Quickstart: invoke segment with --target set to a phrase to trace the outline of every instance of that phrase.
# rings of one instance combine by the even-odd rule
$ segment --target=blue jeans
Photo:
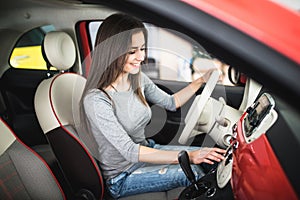
[[[185,187],[191,184],[182,170],[179,164],[162,165],[143,163],[137,163],[132,167],[128,170],[121,173],[117,176],[111,179],[107,180],[107,186],[113,198],[117,198],[132,195],[141,193],[154,192],[165,191],[173,189],[179,187]],[[157,144],[152,140],[149,141],[149,146],[153,148],[165,150],[185,150],[189,151],[199,149],[199,147],[177,146],[161,145]],[[192,169],[194,172],[197,180],[205,175],[202,168],[198,165],[192,165]]]

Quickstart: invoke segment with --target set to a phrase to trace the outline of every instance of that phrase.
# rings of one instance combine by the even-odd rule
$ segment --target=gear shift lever
[[[191,167],[188,154],[187,153],[184,149],[183,151],[181,151],[178,155],[178,160],[180,165],[188,179],[191,183],[195,186],[196,190],[199,190],[195,177],[195,175],[192,170]]]

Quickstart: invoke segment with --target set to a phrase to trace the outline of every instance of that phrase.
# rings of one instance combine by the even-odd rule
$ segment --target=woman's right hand
[[[224,156],[223,156],[226,152],[226,150],[225,149],[215,148],[217,147],[211,148],[205,147],[198,150],[193,151],[189,152],[190,161],[195,164],[206,163],[210,164],[214,164],[214,161],[219,162],[223,160],[224,158]]]

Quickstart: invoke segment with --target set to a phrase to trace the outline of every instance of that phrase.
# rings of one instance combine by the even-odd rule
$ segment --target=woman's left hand
[[[214,70],[218,70],[215,68],[211,69],[210,69],[204,74],[200,77],[193,81],[190,85],[192,88],[194,92],[194,93],[200,88],[202,84],[207,82],[209,79],[211,75]]]

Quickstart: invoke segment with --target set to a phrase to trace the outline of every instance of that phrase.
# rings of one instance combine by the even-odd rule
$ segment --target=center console
[[[178,157],[180,165],[192,184],[183,191],[178,199],[198,199],[196,200],[205,199],[234,199],[230,181],[232,177],[232,173],[234,160],[234,151],[239,147],[239,142],[251,143],[254,141],[267,131],[277,120],[277,112],[274,110],[275,102],[271,95],[264,93],[250,106],[247,108],[246,112],[241,114],[240,119],[242,122],[242,128],[239,134],[235,123],[232,127],[231,137],[229,140],[230,145],[226,148],[226,152],[224,155],[225,159],[212,169],[203,177],[197,181],[194,178],[192,170],[190,168],[189,158],[187,157],[187,153],[181,152]],[[242,137],[237,138],[237,134],[242,135]]]

